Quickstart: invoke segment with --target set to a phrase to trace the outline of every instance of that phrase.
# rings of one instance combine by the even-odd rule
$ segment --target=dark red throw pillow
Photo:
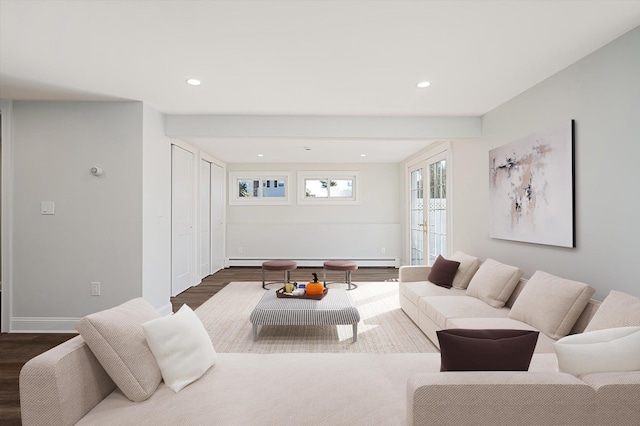
[[[441,371],[527,371],[537,342],[539,331],[504,329],[445,329],[437,332],[441,353]]]
[[[442,287],[451,288],[452,284],[460,263],[456,261],[448,260],[439,255],[431,268],[431,271],[429,275],[428,280],[432,283]]]

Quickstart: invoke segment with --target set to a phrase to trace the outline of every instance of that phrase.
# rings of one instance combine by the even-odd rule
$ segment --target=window
[[[334,172],[306,172],[298,172],[298,179],[299,195],[298,204],[357,204],[357,172],[346,171]]]
[[[288,172],[230,172],[230,179],[229,204],[234,205],[246,204],[279,205],[290,204],[289,187],[290,177]]]

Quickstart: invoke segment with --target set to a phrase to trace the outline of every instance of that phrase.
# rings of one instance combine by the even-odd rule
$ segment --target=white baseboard
[[[157,308],[158,312],[163,316],[168,316],[172,314],[173,312],[173,310],[171,302],[170,302],[159,308]]]
[[[400,259],[341,259],[344,260],[348,260],[355,261],[359,267],[390,267],[399,268],[400,264]],[[264,261],[271,260],[274,259],[250,259],[232,258],[228,260],[228,266],[235,266],[260,267]],[[324,262],[326,259],[289,259],[296,261],[298,267],[322,267]],[[333,260],[342,260],[340,259],[330,259]]]
[[[10,321],[10,333],[76,333],[75,327],[81,318],[63,317],[12,317]],[[157,309],[162,316],[167,316],[173,314],[172,305],[170,302]]]
[[[75,326],[81,318],[57,317],[12,317],[10,321],[10,332],[15,333],[77,333]]]

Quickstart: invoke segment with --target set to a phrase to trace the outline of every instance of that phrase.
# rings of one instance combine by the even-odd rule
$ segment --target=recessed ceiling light
[[[419,82],[416,86],[419,88],[424,88],[429,87],[431,83],[427,81],[421,81],[423,82]]]
[[[309,147],[304,147],[304,150],[309,151],[312,149]]]
[[[197,86],[201,85],[201,81],[199,79],[191,78],[186,80],[186,83],[193,86]]]
[[[257,154],[258,157],[262,157],[265,155],[261,154]]]
[[[368,155],[364,153],[359,155],[362,157],[366,157]]]

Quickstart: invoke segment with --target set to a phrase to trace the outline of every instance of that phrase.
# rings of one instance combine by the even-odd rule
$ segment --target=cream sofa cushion
[[[202,376],[217,361],[217,355],[209,336],[201,321],[189,306],[185,304],[172,316],[158,318],[147,322],[142,325],[147,342],[159,365],[165,384],[176,393]]]
[[[477,298],[462,296],[435,296],[420,298],[418,303],[419,311],[429,317],[440,329],[449,328],[448,321],[453,318],[463,318],[471,317],[480,318],[491,317],[504,318],[508,317],[509,309],[505,308],[495,309]]]
[[[585,329],[585,332],[609,328],[631,326],[640,326],[640,298],[635,297],[618,291],[611,291],[602,303]]]
[[[426,281],[417,281],[415,282],[403,282],[399,287],[399,291],[409,300],[417,306],[419,297],[440,296],[460,296],[465,294],[464,290],[453,288],[447,288],[438,286]]]
[[[146,341],[142,326],[143,322],[162,317],[148,302],[141,298],[137,298],[110,309],[95,313],[82,318],[75,327],[104,369],[126,397],[135,402],[139,402],[148,399],[155,391],[162,379],[161,373],[155,358]]]
[[[452,255],[449,259],[460,263],[452,284],[453,288],[466,289],[475,273],[477,272],[481,264],[480,259],[466,254],[460,251],[458,251]]]
[[[558,368],[560,372],[565,372],[575,376],[592,373],[622,371],[640,371],[640,327],[621,327],[600,330],[567,336],[557,341],[554,345],[558,359]]]
[[[480,267],[471,280],[466,293],[469,296],[475,297],[495,308],[500,308],[504,306],[523,274],[519,268],[501,263],[491,259],[487,259]]]
[[[583,283],[560,278],[542,271],[536,271],[516,300],[509,314],[510,318],[525,322],[535,327],[548,336],[556,340],[562,338],[568,334],[595,291],[593,288]]]

